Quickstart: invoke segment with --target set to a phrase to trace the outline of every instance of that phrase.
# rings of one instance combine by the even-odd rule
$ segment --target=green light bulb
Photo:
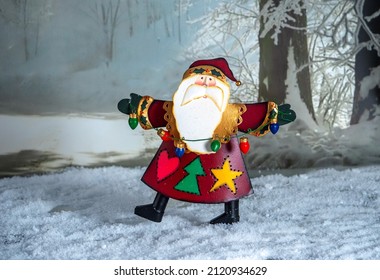
[[[211,149],[213,152],[217,152],[220,148],[221,146],[221,142],[218,140],[213,140],[211,143]]]

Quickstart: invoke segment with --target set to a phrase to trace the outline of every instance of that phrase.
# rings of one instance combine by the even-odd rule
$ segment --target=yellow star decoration
[[[235,171],[231,170],[229,157],[224,162],[223,167],[220,169],[211,169],[211,171],[216,178],[217,180],[211,189],[210,192],[212,192],[218,189],[222,186],[225,185],[235,194],[236,192],[236,188],[233,180],[242,175],[244,173],[240,171]]]

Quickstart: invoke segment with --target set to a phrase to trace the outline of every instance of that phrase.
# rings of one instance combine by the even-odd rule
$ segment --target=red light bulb
[[[159,129],[157,133],[161,138],[164,141],[168,141],[172,140],[171,136],[170,136],[169,132],[163,129]]]
[[[239,146],[241,151],[245,154],[249,151],[250,147],[250,143],[248,142],[248,138],[246,137],[242,137],[241,139],[240,137],[240,142]]]

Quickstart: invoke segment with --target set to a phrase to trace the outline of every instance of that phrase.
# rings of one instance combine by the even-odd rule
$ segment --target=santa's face
[[[229,85],[212,76],[206,75],[195,75],[187,78],[182,81],[173,97],[173,113],[175,118],[178,131],[186,144],[189,150],[202,154],[209,153],[213,153],[210,147],[211,139],[213,136],[215,128],[219,125],[224,111],[225,111],[230,95],[230,90]]]

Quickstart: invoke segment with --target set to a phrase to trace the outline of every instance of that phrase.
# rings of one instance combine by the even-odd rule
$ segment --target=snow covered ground
[[[170,200],[163,222],[157,224],[133,215],[135,205],[150,203],[155,194],[139,180],[145,168],[106,167],[102,168],[69,168],[62,172],[38,176],[5,178],[0,180],[0,259],[313,259],[380,259],[380,165],[374,165],[343,170],[327,169],[315,170],[298,175],[284,176],[279,173],[251,178],[256,193],[241,200],[241,222],[233,225],[209,225],[208,221],[223,211],[223,205],[213,205],[193,204]]]

